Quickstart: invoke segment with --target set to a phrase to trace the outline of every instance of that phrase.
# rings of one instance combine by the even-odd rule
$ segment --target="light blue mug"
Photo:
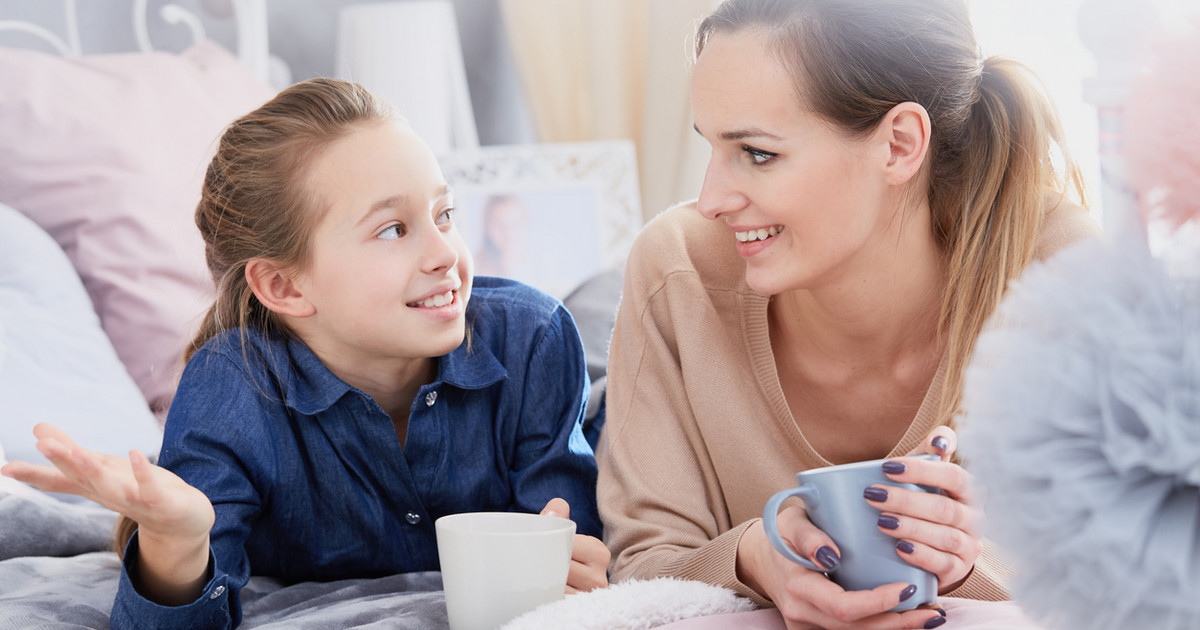
[[[807,470],[796,474],[797,486],[774,494],[764,507],[763,522],[768,539],[776,550],[790,560],[808,569],[828,574],[836,583],[848,590],[868,590],[888,583],[905,582],[916,586],[916,592],[891,610],[896,611],[909,610],[923,604],[936,602],[938,587],[936,575],[908,563],[900,557],[896,547],[897,539],[879,531],[877,524],[880,511],[869,504],[863,496],[865,488],[878,484],[926,492],[941,493],[937,488],[894,482],[883,473],[881,466],[888,459],[879,459]],[[840,553],[840,561],[834,569],[826,569],[797,554],[778,534],[777,517],[782,503],[791,496],[803,499],[809,520],[833,539]],[[935,455],[918,455],[917,458],[935,461],[941,459]]]

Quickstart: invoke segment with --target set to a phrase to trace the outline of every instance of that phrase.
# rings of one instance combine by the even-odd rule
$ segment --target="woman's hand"
[[[930,609],[920,609],[901,612],[887,612],[913,593],[906,591],[910,584],[894,583],[863,591],[847,591],[821,573],[809,570],[790,561],[771,546],[760,521],[755,521],[739,539],[737,554],[737,574],[741,581],[774,602],[782,615],[789,630],[900,630],[936,627],[942,623],[932,621],[943,618],[940,612]],[[793,549],[819,566],[836,566],[839,556],[836,544],[823,532],[808,520],[805,510],[792,505],[781,511],[777,521],[780,535]]]
[[[611,556],[610,552],[603,542],[592,536],[575,534],[571,562],[567,580],[566,594],[585,592],[598,588],[602,588],[608,586],[607,569]],[[564,499],[554,498],[544,507],[540,514],[569,518],[569,505]]]
[[[128,459],[94,452],[76,445],[65,432],[50,424],[42,423],[34,427],[38,449],[54,466],[45,466],[15,461],[0,469],[3,474],[50,492],[74,494],[89,499],[139,522],[139,586],[146,586],[146,596],[160,603],[174,605],[190,602],[196,596],[206,580],[209,556],[209,533],[215,521],[213,507],[205,495],[169,471],[153,464],[140,452],[132,450]]]
[[[955,589],[966,580],[982,550],[982,538],[979,532],[980,510],[976,505],[972,490],[971,476],[961,466],[949,461],[957,446],[957,435],[948,427],[938,427],[909,455],[934,454],[941,456],[941,462],[900,458],[884,464],[884,472],[894,481],[942,488],[945,494],[941,495],[875,485],[864,495],[871,504],[882,511],[879,521],[880,531],[897,539],[897,551],[905,560],[938,576],[940,594]]]

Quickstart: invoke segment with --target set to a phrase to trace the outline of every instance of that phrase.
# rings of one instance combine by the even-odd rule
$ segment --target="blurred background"
[[[267,3],[271,53],[276,59],[275,83],[327,76],[401,83],[390,93],[439,152],[461,147],[625,139],[635,145],[642,216],[648,219],[670,205],[697,195],[708,147],[692,131],[687,96],[692,31],[697,20],[715,4],[713,0],[272,0]],[[1094,192],[1099,178],[1096,110],[1084,100],[1084,80],[1096,73],[1095,61],[1080,39],[1079,26],[1083,5],[1137,4],[1140,12],[1168,24],[1196,11],[1196,0],[969,0],[983,53],[1010,56],[1028,64],[1041,76],[1063,117],[1070,147]],[[83,47],[89,54],[127,50],[133,29],[126,0],[86,0],[78,4],[79,21],[87,26]],[[182,50],[189,40],[185,29],[154,18],[156,8],[169,4],[164,0],[149,0],[147,29],[156,50]],[[1,17],[52,24],[62,4],[43,0],[5,0]],[[176,5],[217,15],[233,11],[230,0],[177,0]],[[208,27],[208,36],[236,48],[233,21]],[[406,106],[407,97],[425,105]]]

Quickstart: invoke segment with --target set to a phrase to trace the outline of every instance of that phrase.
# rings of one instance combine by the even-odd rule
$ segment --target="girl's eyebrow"
[[[355,226],[357,227],[369,222],[374,216],[384,211],[400,207],[407,205],[409,200],[408,195],[402,194],[394,195],[378,201],[372,204],[366,213],[356,222]],[[434,198],[436,200],[444,199],[452,196],[452,190],[448,184],[440,187]]]
[[[723,132],[719,135],[719,139],[726,141],[738,141],[753,138],[762,138],[779,141],[784,140],[781,136],[771,133],[756,127],[752,127],[744,129]],[[695,124],[692,128],[702,136],[704,135]]]
[[[408,196],[405,194],[399,194],[374,202],[370,207],[366,213],[354,224],[357,227],[369,222],[376,215],[387,210],[403,206],[408,203]]]

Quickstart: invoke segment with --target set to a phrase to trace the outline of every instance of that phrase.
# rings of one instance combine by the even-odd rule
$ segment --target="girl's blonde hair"
[[[1001,299],[1007,284],[1031,262],[1050,193],[1061,197],[1070,185],[1083,203],[1082,177],[1066,150],[1058,117],[1029,70],[1017,62],[995,57],[981,59],[966,6],[962,0],[727,0],[698,25],[695,54],[699,57],[712,34],[752,28],[765,33],[774,53],[792,74],[800,103],[852,136],[867,135],[895,105],[912,101],[926,108],[932,124],[926,193],[931,210],[934,236],[944,253],[947,273],[938,330],[949,348],[938,418],[948,424],[959,410],[964,372],[977,336]],[[1056,145],[1064,165],[1061,173],[1052,165]]]
[[[399,119],[390,107],[357,83],[320,77],[295,84],[255,110],[233,122],[224,132],[206,172],[194,219],[205,243],[207,266],[216,284],[216,296],[185,356],[186,361],[209,340],[228,329],[256,330],[272,337],[290,334],[283,322],[255,298],[245,278],[248,261],[263,257],[286,267],[301,269],[308,263],[310,236],[323,213],[306,181],[309,167],[324,148],[361,126]],[[115,546],[121,554],[138,524],[124,516],[116,523]]]

